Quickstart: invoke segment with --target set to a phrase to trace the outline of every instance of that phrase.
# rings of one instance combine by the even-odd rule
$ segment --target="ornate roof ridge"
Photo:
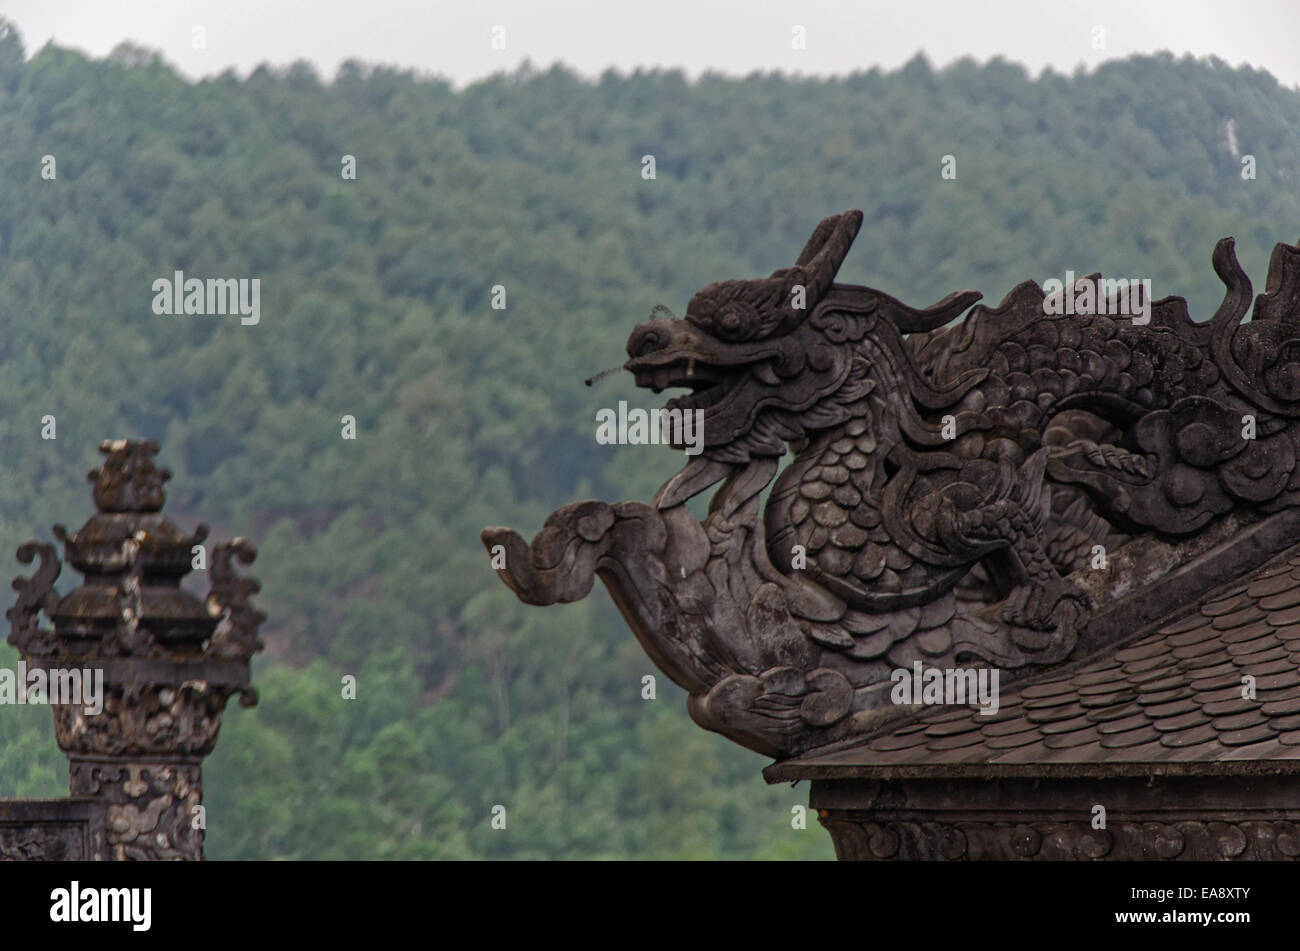
[[[870,735],[817,750],[770,768],[765,774],[773,783],[795,778],[1006,775],[1080,775],[1081,769],[1095,775],[1129,775],[1157,771],[1178,775],[1217,774],[1221,763],[1231,771],[1282,770],[1300,772],[1300,546],[1300,541],[1215,587],[1186,610],[1171,611],[1164,619],[1107,649],[1020,681],[1002,696],[998,712],[986,718],[970,706],[925,708],[883,726]],[[979,734],[984,740],[956,745]]]
[[[1018,285],[995,307],[976,305],[976,292],[958,291],[925,308],[912,308],[876,289],[834,281],[865,216],[852,210],[823,219],[794,263],[762,279],[716,281],[692,297],[684,318],[658,317],[632,329],[625,367],[643,388],[690,388],[667,405],[697,419],[689,441],[681,430],[664,441],[688,452],[685,466],[647,503],[582,501],[555,511],[531,544],[507,528],[488,528],[482,538],[500,578],[526,603],[543,605],[585,598],[599,574],[650,658],[689,694],[688,708],[696,723],[781,760],[874,735],[894,711],[891,678],[896,670],[922,667],[996,671],[1003,687],[1099,654],[1235,573],[1252,569],[1300,533],[1300,247],[1278,243],[1270,261],[1265,292],[1255,297],[1229,237],[1218,241],[1210,261],[1225,287],[1223,302],[1208,321],[1196,322],[1179,296],[1152,297],[1148,280],[1107,281],[1098,276]],[[708,490],[714,495],[702,521],[685,504]],[[961,739],[947,739],[940,752],[962,749]]]

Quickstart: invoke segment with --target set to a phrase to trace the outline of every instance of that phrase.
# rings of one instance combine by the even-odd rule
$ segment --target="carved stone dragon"
[[[684,319],[656,318],[632,330],[625,367],[643,388],[690,388],[667,408],[704,411],[704,449],[662,486],[651,503],[582,501],[555,511],[530,546],[508,528],[488,528],[481,534],[502,579],[525,603],[543,605],[582,599],[598,574],[651,659],[689,694],[689,712],[698,723],[764,754],[783,758],[865,731],[898,712],[889,702],[890,671],[920,661],[929,666],[993,665],[1015,677],[1071,658],[1092,605],[1077,581],[1097,556],[1139,534],[1188,535],[1238,506],[1268,513],[1300,501],[1300,247],[1278,244],[1249,322],[1252,285],[1236,261],[1232,238],[1220,240],[1212,260],[1227,294],[1211,321],[1195,323],[1179,296],[1150,302],[1149,323],[1120,314],[1118,301],[1059,316],[1037,283],[1021,283],[995,309],[976,304],[981,294],[964,290],[920,311],[870,287],[833,283],[863,220],[860,211],[823,219],[794,264],[762,279],[715,282],[692,297]],[[718,484],[703,522],[685,502]],[[1099,274],[1061,292],[1100,291]]]

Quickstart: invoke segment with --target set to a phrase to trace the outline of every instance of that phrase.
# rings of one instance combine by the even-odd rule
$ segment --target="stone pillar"
[[[85,576],[82,584],[61,597],[53,587],[63,567],[52,544],[30,541],[17,550],[21,563],[40,562],[32,577],[14,580],[19,599],[7,615],[11,623],[10,639],[30,671],[45,670],[58,744],[69,758],[71,795],[90,804],[90,857],[107,860],[202,859],[206,817],[202,810],[201,762],[214,748],[226,702],[236,693],[247,707],[257,702],[250,681],[250,657],[262,647],[257,628],[266,617],[249,604],[258,582],[236,574],[232,561],[253,562],[255,546],[241,538],[205,550],[206,525],[187,535],[162,513],[169,470],[156,468],[152,459],[160,447],[153,441],[105,441],[99,448],[108,458],[90,474],[97,513],[73,534],[56,524],[53,534],[63,543],[65,560]],[[182,578],[196,567],[207,569],[211,584],[205,602],[181,589]],[[78,671],[83,689],[78,703],[54,692],[56,683],[67,688],[73,681]],[[102,674],[102,694],[96,703],[88,685]]]

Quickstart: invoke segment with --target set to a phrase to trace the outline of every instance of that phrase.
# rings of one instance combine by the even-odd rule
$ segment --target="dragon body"
[[[786,756],[866,730],[890,715],[890,671],[919,661],[935,666],[990,665],[1021,674],[1071,657],[1092,606],[1076,579],[1136,533],[1189,534],[1239,505],[1274,510],[1300,502],[1300,425],[1300,247],[1278,244],[1250,322],[1242,323],[1253,295],[1228,238],[1219,243],[1212,261],[1228,292],[1213,319],[1197,324],[1178,296],[1154,301],[1141,321],[1119,313],[1115,300],[1091,313],[1055,314],[1040,286],[1026,281],[992,309],[966,290],[918,311],[875,289],[833,282],[863,219],[854,211],[822,220],[795,263],[763,279],[717,282],[694,295],[683,319],[661,317],[634,328],[625,367],[644,388],[690,388],[666,408],[703,411],[703,451],[661,487],[651,504],[579,502],[556,511],[530,546],[509,529],[485,529],[484,545],[505,557],[498,574],[528,604],[578,600],[600,576],[652,660],[690,693],[689,708],[696,721],[767,755]],[[702,522],[683,503],[716,486]],[[1100,291],[1096,274],[1063,292]]]

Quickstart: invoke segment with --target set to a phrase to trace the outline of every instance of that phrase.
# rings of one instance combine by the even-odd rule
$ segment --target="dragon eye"
[[[714,322],[715,330],[720,337],[731,340],[741,340],[749,337],[752,325],[752,316],[743,309],[733,304],[724,308]]]
[[[657,334],[646,334],[636,349],[636,356],[640,357],[655,352],[664,348],[664,341],[660,339]]]

